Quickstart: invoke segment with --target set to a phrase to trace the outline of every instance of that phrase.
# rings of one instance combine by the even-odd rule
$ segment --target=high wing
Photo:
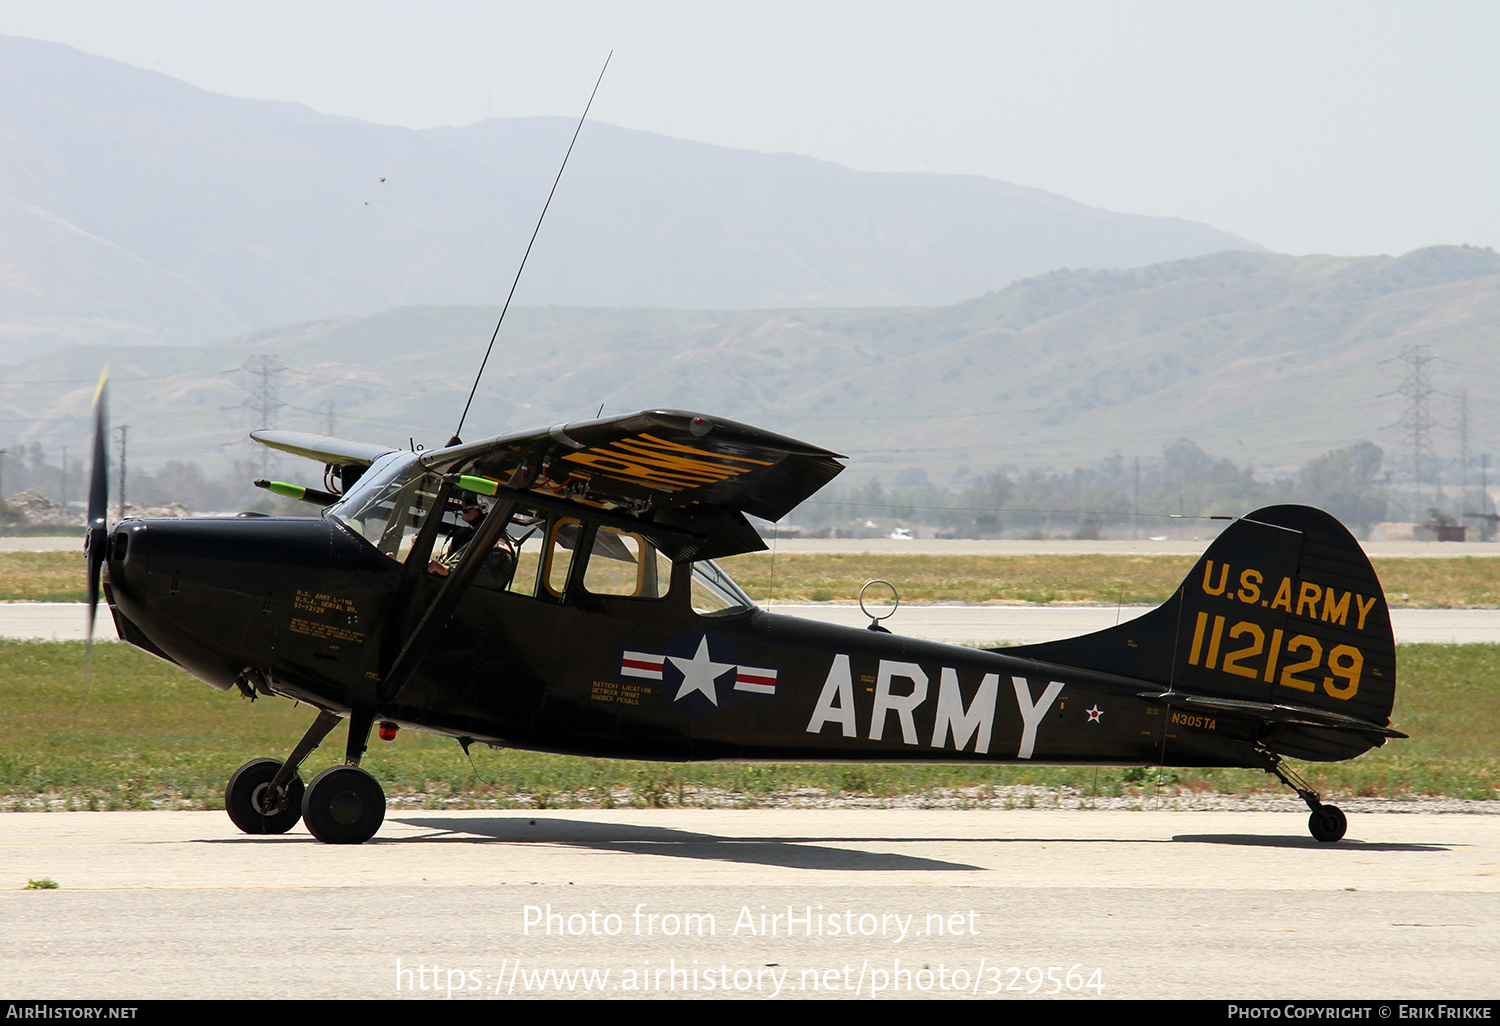
[[[840,454],[750,426],[682,411],[654,410],[617,417],[555,426],[543,431],[509,435],[427,452],[421,462],[431,470],[488,479],[511,498],[513,489],[528,492],[534,501],[549,499],[621,515],[648,529],[653,526],[698,537],[694,558],[714,558],[766,548],[744,513],[773,521],[780,519],[843,470]]]
[[[717,558],[767,547],[744,514],[775,522],[844,470],[839,454],[754,427],[684,411],[657,410],[564,425],[426,451],[419,461],[431,471],[465,478],[461,486],[540,508],[558,510],[569,506],[622,519],[657,537],[674,557]],[[392,449],[292,432],[258,431],[251,436],[262,443],[333,465],[367,464]]]
[[[330,466],[350,466],[367,467],[380,457],[394,451],[391,447],[375,444],[358,442],[301,432],[262,429],[250,432],[252,439],[269,447],[321,462]]]

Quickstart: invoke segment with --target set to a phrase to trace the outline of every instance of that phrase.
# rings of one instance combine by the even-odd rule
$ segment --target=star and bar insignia
[[[622,650],[619,673],[621,677],[663,682],[660,693],[676,707],[692,715],[701,715],[721,710],[735,692],[774,696],[777,692],[779,669],[742,664],[732,644],[714,632],[690,631],[675,637],[661,653],[626,649]]]

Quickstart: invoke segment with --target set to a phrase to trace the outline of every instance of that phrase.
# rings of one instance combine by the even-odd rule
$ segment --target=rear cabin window
[[[755,608],[752,599],[712,560],[703,560],[694,563],[692,568],[691,605],[696,614],[707,616],[726,616],[746,612]]]
[[[670,583],[671,569],[670,562],[644,536],[610,527],[600,527],[596,534],[584,576],[584,589],[591,594],[653,599],[663,597]]]
[[[596,595],[649,599],[664,598],[670,585],[671,562],[643,535],[613,527],[601,526],[596,531],[582,580],[584,591]],[[544,553],[538,553],[542,561],[540,577],[545,591],[556,598],[563,594],[584,527],[578,519],[566,518],[557,521],[550,531]],[[523,549],[523,568],[526,555]]]

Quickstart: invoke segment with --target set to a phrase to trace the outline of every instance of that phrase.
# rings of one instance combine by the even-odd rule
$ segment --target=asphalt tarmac
[[[1351,813],[1349,839],[1330,846],[1309,839],[1301,804],[1289,796],[1283,812],[1032,810],[551,810],[531,812],[395,811],[372,842],[356,847],[322,846],[299,828],[281,837],[239,834],[221,812],[9,813],[0,815],[0,988],[13,999],[277,998],[484,999],[527,997],[804,997],[1322,999],[1485,999],[1500,993],[1500,815]],[[57,889],[22,890],[43,877]]]

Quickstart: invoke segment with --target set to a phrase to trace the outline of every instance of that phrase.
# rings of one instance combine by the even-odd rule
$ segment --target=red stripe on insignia
[[[748,668],[742,667],[737,671],[736,689],[764,693],[774,693],[779,671],[761,668]]]
[[[647,653],[625,652],[622,656],[620,672],[622,675],[647,677],[655,679],[661,679],[663,675],[664,663],[664,657],[651,655]]]

